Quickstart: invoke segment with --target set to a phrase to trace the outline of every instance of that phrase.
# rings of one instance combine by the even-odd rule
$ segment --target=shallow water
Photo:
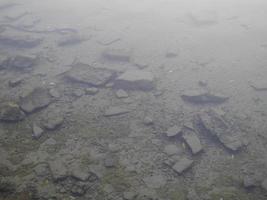
[[[242,200],[267,199],[267,139],[266,135],[267,87],[267,22],[267,2],[263,0],[198,0],[112,0],[58,0],[36,1],[32,0],[8,1],[0,0],[0,199],[147,199],[194,200],[202,199],[221,200],[235,199]]]

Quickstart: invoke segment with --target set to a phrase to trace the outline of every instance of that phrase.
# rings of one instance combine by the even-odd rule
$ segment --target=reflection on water
[[[213,0],[97,0],[63,0],[53,1],[15,0],[11,1],[1,0],[0,5],[0,188],[0,199],[120,199],[131,200],[138,199],[200,200],[204,199],[221,200],[235,199],[242,200],[266,199],[267,191],[267,139],[266,134],[267,96],[266,65],[267,27],[265,21],[267,13],[267,2],[263,0],[229,0],[225,1]]]

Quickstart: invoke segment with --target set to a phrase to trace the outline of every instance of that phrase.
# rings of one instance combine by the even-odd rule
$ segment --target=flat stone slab
[[[87,64],[82,63],[78,63],[74,65],[72,69],[67,72],[66,71],[65,78],[68,80],[72,82],[87,84],[87,85],[97,87],[103,86],[107,83],[115,76],[115,72],[107,69],[101,68],[96,68]]]
[[[182,133],[182,127],[175,125],[167,129],[167,131],[165,132],[168,138],[169,137],[173,137],[178,135]]]
[[[182,137],[185,141],[187,145],[188,145],[190,149],[193,154],[196,154],[202,151],[203,149],[202,145],[198,137],[194,131],[188,128],[186,128],[183,131],[183,133]]]
[[[53,100],[49,93],[48,89],[42,88],[35,88],[33,91],[26,96],[22,98],[21,97],[20,105],[21,109],[27,113],[31,113],[37,110],[45,107],[49,105],[52,101]]]
[[[114,88],[129,90],[142,90],[146,91],[151,90],[154,88],[154,77],[152,73],[147,71],[139,70],[128,70],[118,77],[114,82]]]
[[[23,120],[25,118],[25,114],[24,113],[16,103],[12,102],[5,102],[0,104],[0,121],[11,122],[15,122]]]
[[[267,91],[267,81],[265,80],[258,80],[256,81],[252,81],[251,80],[250,85],[254,90],[259,91]]]
[[[0,45],[5,46],[13,47],[18,48],[33,48],[39,46],[43,40],[42,38],[38,38],[31,35],[23,35],[25,36],[17,35],[13,35],[15,34],[11,32],[5,33],[7,32],[4,32],[0,34]]]
[[[123,114],[125,114],[131,111],[127,109],[119,106],[113,106],[108,108],[107,108],[104,113],[104,116],[108,117],[121,115]]]
[[[229,99],[230,98],[221,94],[210,93],[205,91],[199,90],[191,90],[184,92],[181,96],[181,97],[184,101],[196,104],[214,103],[217,104],[222,103]]]
[[[185,158],[182,158],[172,166],[172,169],[179,174],[181,174],[191,167],[193,164],[193,160],[189,159],[184,157]]]
[[[237,151],[241,149],[244,145],[244,143],[242,139],[242,137],[238,131],[233,131],[233,127],[232,127],[217,113],[213,110],[208,111],[210,112],[205,112],[198,115],[199,123],[199,125],[202,127],[200,128],[204,128],[205,132],[216,138],[228,149],[232,151]]]

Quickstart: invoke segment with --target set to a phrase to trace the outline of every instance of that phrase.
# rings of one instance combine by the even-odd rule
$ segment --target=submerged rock
[[[121,89],[120,89],[116,91],[116,94],[117,98],[125,98],[129,97],[128,93],[125,91]]]
[[[25,118],[25,114],[20,109],[19,105],[13,102],[5,102],[0,104],[0,121],[11,122],[15,122],[23,120]]]
[[[114,85],[113,87],[118,89],[133,90],[145,90],[143,91],[151,90],[155,87],[154,84],[154,77],[152,73],[147,71],[139,70],[130,70],[125,72],[121,75],[114,81]]]
[[[131,51],[127,49],[109,49],[105,50],[102,54],[103,58],[111,61],[124,62],[129,62],[130,60],[131,55]]]
[[[185,101],[192,103],[198,104],[213,103],[222,103],[229,99],[229,97],[219,94],[214,94],[200,90],[190,90],[192,91],[188,91],[181,95],[181,98]]]
[[[23,80],[24,79],[19,77],[14,79],[13,79],[8,82],[9,86],[11,87],[15,87],[21,84]]]
[[[107,83],[115,76],[115,72],[107,69],[101,68],[96,68],[92,66],[85,64],[82,63],[78,63],[74,65],[72,69],[65,74],[65,78],[71,81],[72,82],[81,83],[96,87],[103,86]]]
[[[164,176],[160,175],[153,175],[151,176],[146,177],[143,179],[144,183],[148,186],[146,187],[156,189],[163,187],[167,182]]]
[[[165,133],[166,133],[167,137],[173,137],[178,135],[182,133],[182,127],[175,125],[169,128],[168,129]]]
[[[110,107],[105,110],[104,115],[104,116],[108,117],[120,115],[125,114],[131,111],[127,109],[119,106],[112,106],[114,107]]]
[[[52,174],[52,176],[54,180],[55,181],[56,181],[66,178],[68,176],[68,172],[67,168],[63,162],[61,161],[56,160],[54,161],[49,162],[49,168]]]
[[[205,133],[207,133],[216,138],[228,149],[232,151],[236,151],[241,149],[244,145],[244,143],[242,139],[242,134],[241,136],[240,132],[236,131],[218,114],[213,110],[208,111],[210,112],[206,112],[199,114],[198,118],[200,127],[204,130]]]
[[[262,189],[264,189],[266,193],[267,191],[267,178],[263,180],[261,184]]]
[[[42,123],[43,127],[48,130],[53,130],[57,128],[62,125],[64,121],[64,117],[58,114],[53,113],[51,114],[49,113],[45,118]]]
[[[58,46],[63,47],[67,46],[71,46],[75,45],[80,44],[85,41],[89,39],[90,38],[87,38],[77,34],[70,34],[72,35],[68,35],[61,38],[57,43]]]
[[[182,137],[185,141],[187,145],[188,145],[190,149],[193,154],[196,154],[202,151],[203,150],[202,145],[198,137],[195,132],[192,129],[186,128],[183,131],[183,133]]]
[[[8,33],[4,32],[0,34],[0,45],[12,47],[21,48],[33,48],[39,46],[43,40],[42,38],[38,38],[31,35],[27,35],[23,36],[15,35],[10,32],[11,33]]]
[[[176,145],[172,144],[168,144],[170,145],[166,145],[164,148],[164,153],[165,153],[170,156],[173,155],[174,155],[178,153],[179,153],[179,149]]]
[[[193,160],[189,159],[184,157],[185,158],[182,158],[172,166],[172,169],[179,174],[181,174],[185,171],[189,169],[193,164]]]
[[[259,81],[254,81],[250,82],[250,86],[257,91],[267,91],[267,81],[265,80],[257,80]]]
[[[32,69],[37,63],[37,58],[35,56],[23,55],[17,55],[12,57],[11,57],[8,59],[7,66],[8,69],[13,70],[27,71],[32,70]]]
[[[34,122],[32,129],[32,137],[35,139],[39,139],[42,135],[44,131],[43,129],[36,124]]]
[[[26,96],[22,98],[21,97],[20,105],[21,109],[27,113],[31,113],[39,109],[43,108],[47,106],[52,102],[52,98],[49,93],[48,89],[42,88],[35,88],[33,91]]]

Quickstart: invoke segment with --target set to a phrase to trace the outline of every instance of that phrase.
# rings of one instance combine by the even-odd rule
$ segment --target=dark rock
[[[15,35],[11,33],[5,33],[5,32],[0,34],[0,45],[8,46],[12,47],[21,48],[33,48],[39,46],[43,40],[44,39],[34,37],[29,35],[23,36]]]
[[[185,101],[192,103],[199,104],[213,103],[217,104],[222,103],[229,99],[230,98],[220,94],[211,94],[211,93],[199,90],[190,90],[192,91],[188,91],[181,95],[181,98]]]
[[[244,145],[241,134],[232,127],[217,113],[213,110],[208,111],[210,112],[206,112],[199,114],[198,118],[199,120],[199,124],[205,133],[207,133],[216,138],[228,149],[232,151],[237,151],[241,149]]]
[[[125,98],[129,97],[128,93],[125,91],[121,89],[120,89],[116,91],[116,96],[119,98]]]
[[[65,78],[73,82],[86,84],[92,86],[96,87],[103,86],[107,83],[115,76],[115,72],[107,69],[100,68],[96,68],[92,66],[86,64],[80,63],[78,63],[74,65],[72,69],[65,74]]]
[[[12,102],[5,102],[0,104],[0,121],[11,122],[15,122],[23,120],[25,118],[25,114],[21,111],[19,106],[16,103]]]
[[[189,147],[192,153],[195,154],[196,154],[202,151],[203,149],[200,141],[198,137],[195,132],[192,129],[186,128],[183,130],[183,134],[182,136],[185,141]]]
[[[52,98],[47,89],[43,88],[35,88],[31,93],[21,99],[20,104],[21,109],[27,113],[31,113],[39,109],[43,108],[47,106],[52,102]]]
[[[245,176],[243,180],[243,184],[245,188],[250,188],[258,186],[257,180],[253,177],[249,176]]]
[[[125,114],[131,111],[128,110],[128,109],[120,107],[121,106],[112,106],[114,107],[110,107],[105,110],[104,116],[108,117],[120,115]]]
[[[179,174],[181,174],[185,171],[189,169],[193,164],[193,160],[189,159],[184,157],[185,158],[182,158],[172,166],[172,169]]]
[[[129,62],[130,60],[131,55],[131,51],[126,49],[108,49],[104,51],[102,55],[103,57],[104,58],[111,61],[124,62]]]
[[[11,70],[15,70],[26,71],[32,70],[33,66],[37,64],[37,58],[35,56],[17,55],[18,56],[11,57],[8,59],[7,68]]]
[[[168,137],[171,137],[176,136],[182,133],[182,127],[175,125],[173,126],[169,128],[167,128],[169,129],[165,132]]]
[[[43,129],[38,126],[38,125],[34,123],[32,129],[32,137],[35,139],[39,139],[42,135],[44,131]]]
[[[152,90],[154,87],[154,77],[152,73],[147,71],[137,70],[130,70],[128,71],[127,71],[118,77],[114,82],[114,88],[120,89],[133,90],[145,90],[143,91]]]
[[[0,177],[0,196],[3,197],[7,196],[8,195],[12,194],[16,191],[16,187],[15,183],[12,182],[4,178]]]

